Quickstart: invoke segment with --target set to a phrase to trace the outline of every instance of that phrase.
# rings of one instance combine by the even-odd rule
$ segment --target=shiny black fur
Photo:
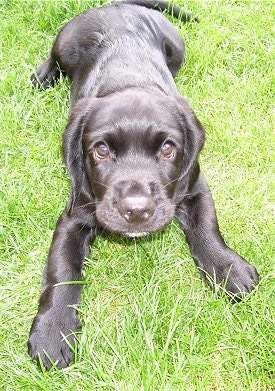
[[[180,221],[190,247],[191,252],[202,275],[211,285],[224,283],[227,292],[239,299],[243,294],[250,293],[259,280],[256,269],[226,245],[219,231],[213,200],[205,179],[196,160],[204,143],[204,129],[186,101],[177,91],[173,78],[184,60],[184,43],[174,26],[160,12],[141,6],[165,8],[179,16],[178,10],[161,1],[127,1],[116,5],[90,10],[76,17],[61,30],[54,44],[50,58],[43,63],[32,78],[33,84],[45,88],[55,84],[62,73],[72,79],[72,112],[63,138],[64,156],[73,187],[68,206],[58,221],[49,254],[38,311],[32,326],[29,341],[29,354],[36,359],[40,358],[47,369],[51,367],[51,359],[60,368],[66,367],[74,356],[69,344],[74,344],[73,332],[81,326],[74,307],[80,302],[81,285],[59,283],[81,280],[83,262],[89,251],[89,246],[102,230],[129,236],[139,236],[161,230],[175,217]],[[181,14],[183,20],[191,18],[187,14]]]

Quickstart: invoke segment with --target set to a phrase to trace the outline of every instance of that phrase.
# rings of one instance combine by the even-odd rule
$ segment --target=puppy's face
[[[120,92],[106,98],[101,98],[105,105],[100,105],[92,114],[87,116],[83,132],[83,146],[84,170],[96,202],[96,214],[98,223],[107,230],[129,236],[140,236],[162,229],[170,222],[174,215],[176,203],[174,199],[177,182],[182,173],[184,144],[184,132],[180,130],[180,123],[178,109],[165,97],[159,97],[152,94],[144,93],[133,94]]]

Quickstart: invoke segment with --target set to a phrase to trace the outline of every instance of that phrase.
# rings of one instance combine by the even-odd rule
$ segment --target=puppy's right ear
[[[68,124],[63,135],[63,151],[65,162],[71,181],[72,188],[71,193],[71,197],[68,206],[68,213],[70,214],[76,204],[77,199],[81,192],[84,176],[83,150],[82,145],[83,128],[84,130],[87,114],[91,106],[91,100],[83,99],[75,106],[70,116]]]

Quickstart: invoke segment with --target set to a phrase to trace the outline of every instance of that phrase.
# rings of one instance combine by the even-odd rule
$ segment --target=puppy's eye
[[[169,141],[165,141],[162,146],[160,150],[160,158],[167,160],[170,160],[174,158],[176,153],[176,148],[173,142]]]
[[[110,151],[107,145],[103,142],[98,142],[93,148],[93,155],[95,160],[98,161],[105,161],[109,159],[110,159],[111,156]]]

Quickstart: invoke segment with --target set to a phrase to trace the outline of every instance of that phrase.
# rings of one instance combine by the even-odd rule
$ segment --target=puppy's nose
[[[149,197],[141,195],[137,195],[133,196],[127,196],[119,202],[118,206],[118,210],[121,216],[127,221],[131,223],[141,223],[145,222],[154,214],[156,206],[153,200]]]

